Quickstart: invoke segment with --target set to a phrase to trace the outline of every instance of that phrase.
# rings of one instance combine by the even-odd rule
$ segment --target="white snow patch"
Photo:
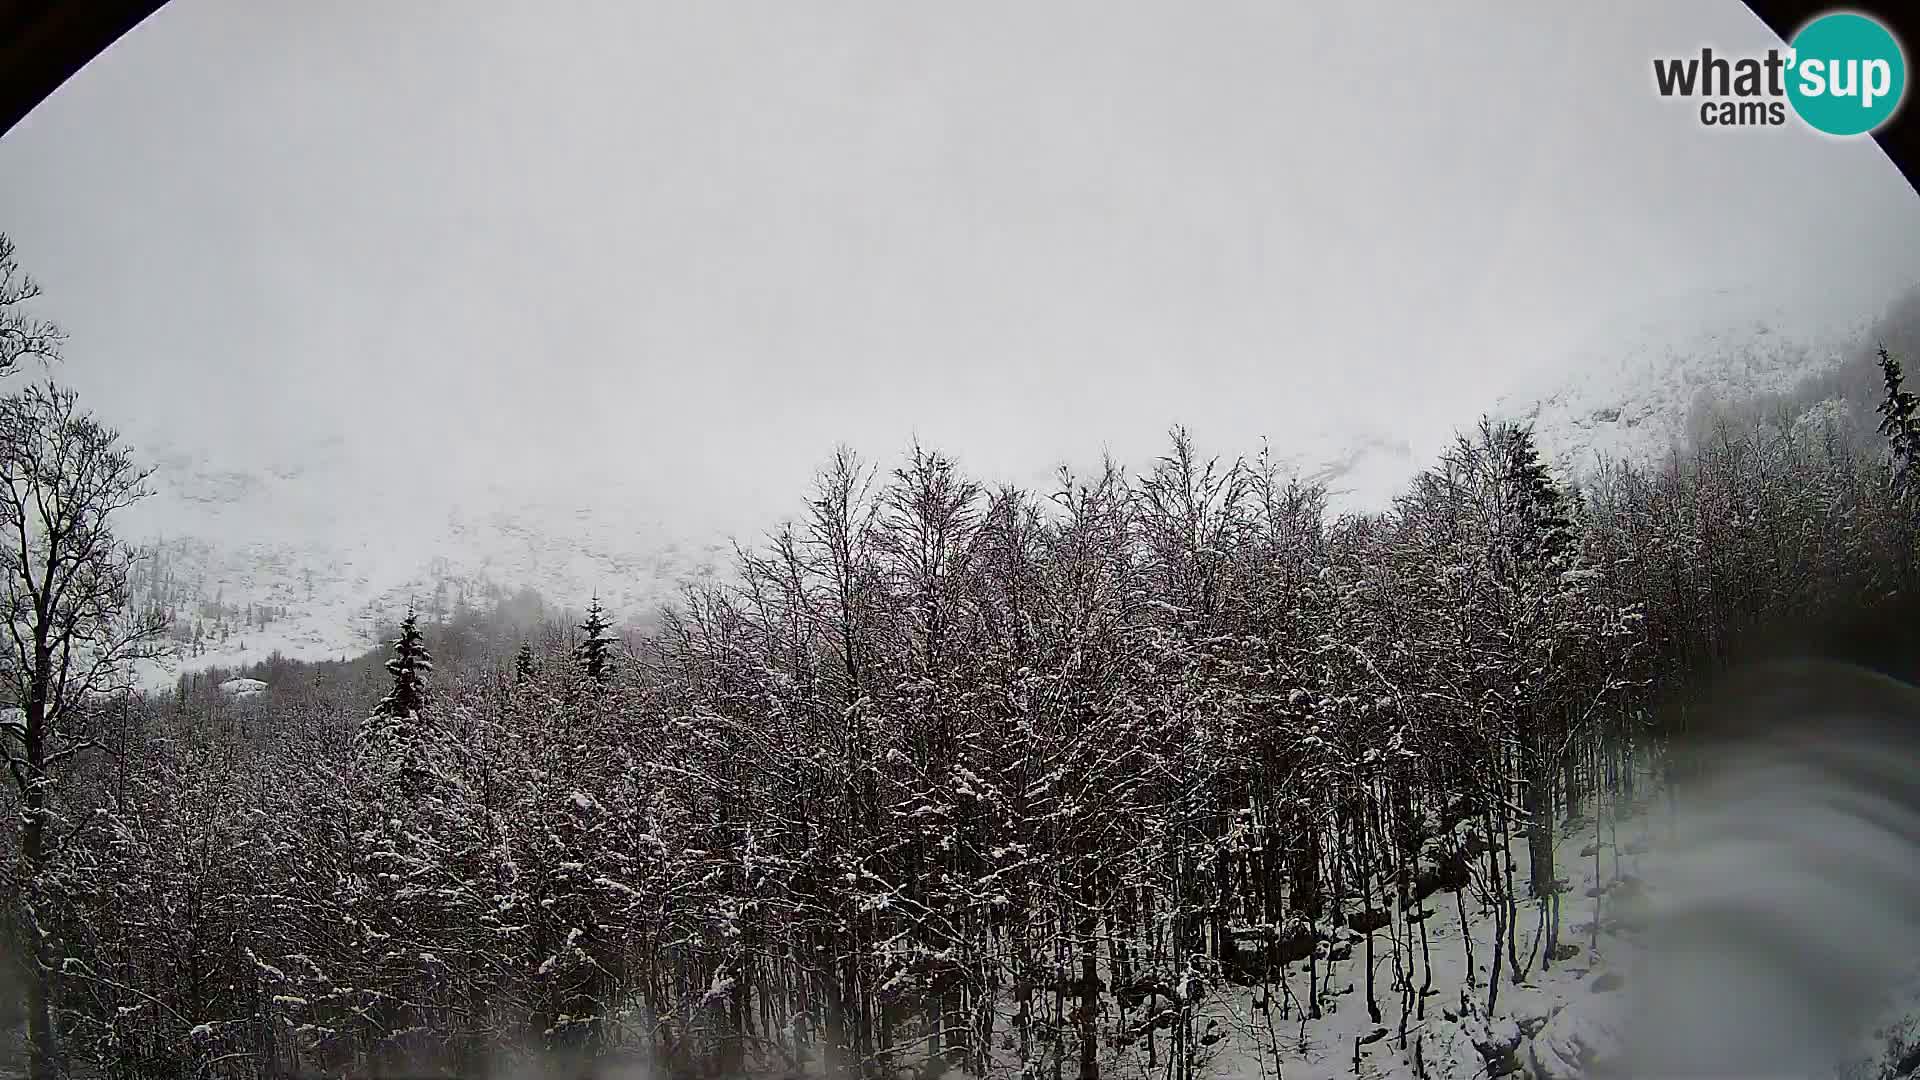
[[[258,696],[269,689],[269,685],[262,680],[247,678],[232,678],[220,683],[219,689],[222,694],[242,700]]]

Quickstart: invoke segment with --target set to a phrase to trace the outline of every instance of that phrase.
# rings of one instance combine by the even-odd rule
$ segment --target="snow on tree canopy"
[[[393,690],[375,706],[375,715],[392,718],[415,717],[426,703],[427,691],[425,676],[433,667],[430,654],[418,625],[417,613],[411,607],[402,623],[400,634],[393,642],[394,654],[385,666],[393,678]]]
[[[248,678],[233,678],[219,684],[219,690],[224,695],[240,699],[247,699],[258,695],[269,689],[268,684],[260,680]]]
[[[579,628],[586,634],[575,649],[575,657],[588,678],[603,684],[612,674],[611,648],[614,640],[606,634],[612,626],[597,596],[591,602],[585,622]]]

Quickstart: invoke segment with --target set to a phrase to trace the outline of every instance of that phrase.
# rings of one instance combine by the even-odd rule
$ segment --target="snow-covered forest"
[[[1840,409],[1745,411],[1663,460],[1607,464],[1579,482],[1552,473],[1527,427],[1481,421],[1383,513],[1339,515],[1259,454],[1220,457],[1178,428],[1150,470],[1103,466],[1040,491],[986,487],[933,447],[876,465],[847,450],[831,456],[789,527],[739,554],[736,582],[693,585],[654,635],[621,638],[608,611],[435,667],[433,628],[409,616],[377,682],[286,664],[264,693],[139,695],[111,678],[79,682],[62,645],[108,662],[166,620],[121,609],[139,553],[112,548],[111,511],[135,490],[46,446],[80,430],[103,455],[113,440],[72,419],[73,399],[28,388],[28,348],[10,345],[5,456],[11,612],[7,875],[8,1009],[40,1076],[179,1077],[479,1075],[534,1059],[623,1061],[656,1076],[919,1075],[1079,1077],[1578,1075],[1580,1040],[1557,1042],[1540,987],[1607,990],[1606,960],[1633,939],[1636,873],[1690,689],[1779,635],[1909,597],[1920,580],[1920,420],[1894,354],[1869,358],[1881,398]],[[49,491],[92,509],[33,520]],[[50,350],[19,317],[0,340]]]

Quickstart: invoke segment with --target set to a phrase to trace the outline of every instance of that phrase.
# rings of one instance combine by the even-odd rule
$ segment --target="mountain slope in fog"
[[[1743,408],[1758,399],[1782,399],[1798,413],[1814,402],[1811,385],[1850,358],[1861,361],[1867,336],[1883,318],[1882,299],[1853,295],[1810,298],[1798,293],[1740,287],[1699,291],[1611,317],[1577,333],[1488,408],[1490,417],[1532,423],[1538,444],[1561,476],[1582,480],[1605,462],[1649,462],[1694,439],[1722,410]],[[1334,510],[1383,510],[1446,446],[1421,446],[1398,432],[1381,429],[1319,436],[1313,453],[1286,457],[1304,479],[1326,484]],[[1878,372],[1869,364],[1855,364],[1858,369],[1822,388],[1872,413],[1866,398],[1878,393]],[[1920,326],[1920,303],[1909,296],[1909,321]],[[1474,417],[1455,417],[1455,428],[1469,428]]]
[[[1675,445],[1688,441],[1717,408],[1741,404],[1759,396],[1786,394],[1819,373],[1837,366],[1862,340],[1881,312],[1867,309],[1840,315],[1813,310],[1798,297],[1770,296],[1744,289],[1719,289],[1675,298],[1591,331],[1543,376],[1510,392],[1490,410],[1498,418],[1532,422],[1539,445],[1562,475],[1582,477],[1605,461],[1646,462],[1663,456]]]
[[[731,544],[719,534],[669,523],[648,510],[642,479],[631,490],[533,491],[507,484],[449,493],[431,485],[369,484],[341,441],[317,444],[291,462],[239,465],[177,447],[185,444],[163,430],[136,440],[156,466],[156,497],[139,507],[126,524],[129,537],[157,544],[158,556],[143,580],[142,601],[173,609],[179,639],[201,645],[152,675],[157,682],[180,669],[257,661],[275,650],[306,660],[355,653],[377,644],[378,629],[414,601],[431,617],[531,588],[553,604],[579,609],[596,593],[620,618],[645,620],[677,596],[682,583],[726,572]],[[1685,297],[1605,325],[1541,369],[1548,374],[1508,394],[1490,410],[1495,416],[1533,421],[1541,446],[1562,471],[1578,477],[1603,459],[1648,460],[1687,437],[1706,403],[1740,401],[1759,393],[1786,391],[1836,364],[1877,312],[1849,319],[1812,315],[1795,302],[1727,289]],[[1419,446],[1384,422],[1365,430],[1293,432],[1274,446],[1276,460],[1306,480],[1327,485],[1334,510],[1383,509],[1440,447]]]
[[[688,545],[634,501],[613,497],[593,501],[540,492],[369,489],[350,468],[338,444],[321,444],[306,460],[243,470],[185,450],[149,450],[155,495],[131,512],[125,530],[130,539],[154,545],[156,554],[141,579],[141,603],[157,602],[175,611],[175,635],[189,646],[197,626],[201,647],[151,673],[151,682],[170,678],[178,669],[255,662],[276,650],[303,660],[335,657],[367,650],[411,602],[431,618],[467,606],[485,607],[522,589],[536,590],[549,604],[578,610],[595,594],[624,620],[647,620],[686,582],[711,575],[725,550],[718,542]]]

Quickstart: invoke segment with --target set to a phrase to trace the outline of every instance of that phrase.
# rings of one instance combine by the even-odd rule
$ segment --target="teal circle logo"
[[[1851,136],[1870,132],[1889,118],[1898,107],[1905,90],[1905,59],[1898,42],[1881,23],[1864,15],[1842,12],[1818,17],[1800,30],[1791,43],[1793,55],[1787,90],[1790,103],[1801,118],[1812,127],[1830,135]]]

